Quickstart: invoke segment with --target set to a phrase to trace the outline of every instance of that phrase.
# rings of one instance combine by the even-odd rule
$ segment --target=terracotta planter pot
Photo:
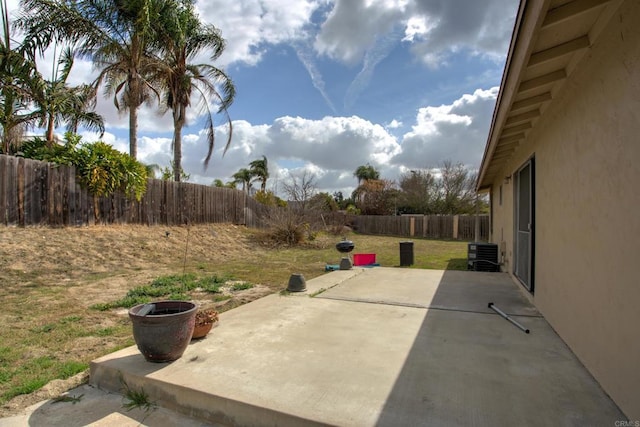
[[[194,329],[192,336],[192,339],[199,339],[203,338],[209,333],[213,326],[217,326],[218,321],[214,323],[210,323],[198,325],[195,326]]]
[[[180,358],[186,349],[191,339],[195,324],[195,317],[197,308],[194,303],[183,301],[161,301],[152,303],[153,307],[151,310],[150,304],[142,304],[129,309],[129,316],[132,321],[134,339],[138,348],[148,362],[169,362]]]
[[[195,318],[195,326],[193,334],[191,339],[199,339],[204,337],[208,334],[212,327],[217,326],[219,322],[218,313],[217,311],[211,308],[202,309],[197,312]]]

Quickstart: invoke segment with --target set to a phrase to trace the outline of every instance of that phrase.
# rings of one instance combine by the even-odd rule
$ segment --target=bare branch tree
[[[315,175],[305,170],[300,177],[290,173],[289,181],[283,182],[283,191],[287,196],[291,207],[305,211],[308,207],[309,202],[317,192],[317,187]]]
[[[287,197],[287,207],[271,209],[266,223],[271,229],[270,234],[274,241],[292,246],[307,239],[312,240],[317,232],[323,228],[322,210],[314,207],[314,197],[317,193],[316,176],[306,170],[300,175],[290,174],[289,178],[282,185],[283,190]]]

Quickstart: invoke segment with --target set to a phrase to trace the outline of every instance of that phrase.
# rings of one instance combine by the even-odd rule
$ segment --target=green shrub
[[[79,136],[68,133],[65,136],[65,141],[63,145],[55,144],[49,147],[45,138],[35,137],[22,143],[20,154],[24,157],[32,159],[64,165],[75,165],[75,159],[76,147],[80,140]]]
[[[65,165],[75,165],[77,176],[81,185],[87,188],[91,194],[97,197],[107,196],[116,191],[121,191],[129,197],[132,197],[139,201],[146,190],[147,180],[147,170],[145,166],[130,156],[115,149],[110,145],[100,141],[81,144],[81,136],[66,132],[64,145],[55,144],[49,147],[46,140],[37,137],[25,142],[22,147],[22,155],[28,158]]]
[[[147,171],[144,165],[129,156],[116,150],[112,146],[99,141],[94,143],[84,144],[77,149],[75,163],[77,174],[82,184],[86,186],[92,194],[99,197],[109,195],[118,190],[130,197],[140,200],[146,188]]]
[[[277,196],[271,191],[266,191],[258,190],[254,196],[255,200],[267,206],[287,207],[287,202],[283,200]]]

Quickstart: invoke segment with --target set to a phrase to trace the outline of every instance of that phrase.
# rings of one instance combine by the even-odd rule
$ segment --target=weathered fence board
[[[348,222],[355,231],[362,234],[385,235],[428,238],[435,239],[454,239],[468,241],[476,240],[476,220],[478,223],[479,241],[487,241],[489,233],[489,215],[461,215],[457,216],[451,215],[436,215],[386,216],[377,216],[353,215],[348,217]]]
[[[190,223],[228,223],[244,224],[250,227],[263,227],[262,215],[267,208],[241,191],[228,188],[217,188],[189,183],[180,183],[152,179],[148,180],[147,190],[140,201],[132,200],[121,193],[115,193],[107,197],[95,198],[76,181],[75,168],[10,156],[0,155],[0,223],[23,226],[31,225],[68,226],[91,225],[96,223],[113,224],[135,223],[144,224],[180,225]]]

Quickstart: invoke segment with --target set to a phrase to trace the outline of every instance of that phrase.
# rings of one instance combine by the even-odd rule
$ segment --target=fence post
[[[453,218],[453,239],[456,240],[458,239],[459,223],[459,215],[455,215]]]
[[[415,234],[415,217],[411,216],[413,217],[410,217],[410,235],[412,238]]]
[[[423,224],[423,236],[421,237],[427,237],[428,229],[428,223],[429,217],[428,215],[424,215]]]

